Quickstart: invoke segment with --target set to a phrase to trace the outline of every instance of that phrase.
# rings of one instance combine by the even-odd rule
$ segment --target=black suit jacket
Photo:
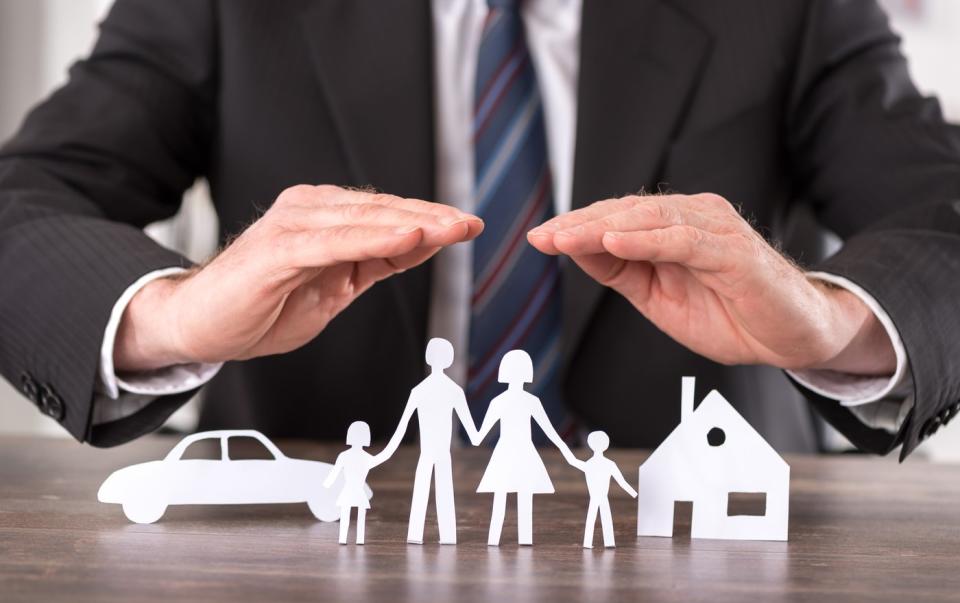
[[[185,263],[141,234],[140,227],[176,212],[183,192],[199,176],[209,180],[224,239],[250,223],[285,187],[300,183],[370,185],[398,195],[434,199],[434,115],[429,0],[162,0],[118,0],[90,57],[74,66],[69,83],[36,108],[0,157],[0,372],[78,438],[99,446],[121,443],[157,427],[188,395],[164,397],[132,416],[106,425],[90,425],[99,349],[110,309],[123,290],[146,271]],[[869,0],[586,0],[583,10],[573,206],[637,191],[717,192],[737,203],[773,241],[783,238],[788,215],[801,204],[847,241],[844,249],[819,266],[863,285],[891,315],[904,340],[914,377],[916,405],[896,435],[867,428],[836,403],[802,391],[829,421],[865,450],[883,453],[903,441],[903,455],[960,408],[960,145],[956,131],[943,123],[937,102],[918,95],[882,10]],[[349,421],[366,418],[377,438],[390,435],[410,388],[422,377],[431,271],[427,265],[376,285],[312,342],[294,353],[229,364],[209,386],[202,426],[255,427],[275,436],[342,437]],[[564,388],[570,406],[587,426],[607,429],[616,445],[657,445],[679,420],[679,380],[684,373],[698,375],[698,398],[716,386],[781,450],[812,449],[815,439],[808,407],[780,372],[767,367],[722,367],[689,352],[663,335],[625,301],[568,264],[564,269]]]

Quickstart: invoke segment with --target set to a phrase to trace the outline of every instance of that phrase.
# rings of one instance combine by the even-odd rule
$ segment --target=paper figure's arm
[[[470,441],[474,446],[478,446],[482,441],[479,432],[476,428],[465,397],[462,389],[458,388],[458,396],[454,406],[455,411]]]
[[[497,405],[491,402],[486,412],[481,426],[476,434],[477,442],[482,442],[499,419],[499,414],[497,410]]]
[[[401,442],[406,432],[408,425],[413,413],[416,409],[417,404],[414,398],[414,392],[411,392],[408,401],[395,431],[388,443],[381,452],[372,457],[371,468],[378,466],[389,459],[395,453]]]
[[[343,465],[342,456],[342,452],[337,458],[333,467],[326,478],[323,483],[323,488],[330,488],[338,477],[342,470]]]
[[[541,428],[547,437],[560,451],[568,463],[576,468],[581,469],[578,465],[579,461],[556,431],[539,400],[537,399],[532,415],[534,419]]]
[[[615,462],[611,461],[612,469],[612,476],[624,491],[625,491],[633,498],[637,498],[638,493],[624,477],[621,471]]]

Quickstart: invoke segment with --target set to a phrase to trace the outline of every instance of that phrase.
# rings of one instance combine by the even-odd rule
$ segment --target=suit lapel
[[[339,145],[343,149],[353,186],[374,186],[387,193],[429,200],[434,198],[433,60],[430,3],[426,0],[312,0],[305,5],[302,23],[318,76],[334,121]],[[418,355],[424,342],[421,308],[425,307],[429,298],[429,269],[425,266],[388,279],[388,285],[394,289],[400,311]]]
[[[585,0],[583,8],[576,142],[572,206],[575,210],[598,200],[657,188],[665,150],[682,122],[707,56],[711,40],[695,21],[667,0]],[[563,335],[565,364],[571,360],[583,331],[604,289],[569,261],[564,267],[564,300]]]

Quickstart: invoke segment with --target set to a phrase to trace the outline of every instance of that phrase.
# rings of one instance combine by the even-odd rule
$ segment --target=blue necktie
[[[500,358],[511,349],[525,349],[534,361],[534,382],[527,389],[539,397],[558,432],[566,429],[564,408],[556,374],[560,360],[561,292],[558,258],[539,253],[526,241],[526,232],[554,215],[551,175],[549,169],[542,102],[519,11],[520,0],[488,0],[490,10],[485,22],[479,50],[475,92],[473,131],[475,154],[475,213],[485,221],[486,228],[474,244],[467,394],[475,420],[480,421],[491,399],[506,388],[497,381]]]

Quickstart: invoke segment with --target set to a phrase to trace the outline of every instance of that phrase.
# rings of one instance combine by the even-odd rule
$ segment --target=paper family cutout
[[[473,445],[479,445],[496,425],[500,435],[476,492],[494,494],[487,545],[499,546],[508,493],[517,495],[518,544],[532,545],[533,494],[554,492],[553,484],[532,438],[532,423],[536,423],[571,465],[584,473],[590,498],[583,540],[584,548],[592,548],[595,523],[599,514],[605,548],[616,546],[608,496],[611,479],[638,501],[638,536],[672,536],[675,501],[693,502],[691,538],[787,540],[789,466],[720,394],[712,390],[694,411],[694,378],[682,378],[681,423],[639,469],[638,489],[634,490],[613,461],[603,455],[610,442],[604,431],[591,432],[586,441],[593,454],[587,461],[578,460],[553,427],[539,399],[523,388],[534,379],[531,356],[521,350],[508,351],[501,360],[498,379],[507,389],[491,401],[479,430],[475,426],[462,388],[443,372],[453,363],[454,348],[448,341],[436,338],[429,341],[425,355],[432,372],[412,390],[396,431],[382,451],[374,456],[366,451],[371,439],[368,423],[357,421],[348,427],[347,448],[333,464],[288,458],[266,437],[254,430],[210,431],[185,437],[164,459],[119,469],[104,482],[97,496],[101,502],[120,503],[131,522],[154,523],[171,504],[307,503],[312,513],[322,521],[340,520],[339,542],[346,545],[352,508],[357,510],[356,544],[364,544],[366,512],[373,494],[365,483],[370,470],[388,460],[397,449],[415,412],[418,419],[421,452],[416,469],[407,538],[410,543],[421,544],[432,480],[440,543],[456,544],[456,520],[450,452],[455,415]],[[228,453],[229,439],[240,437],[257,438],[274,457],[270,460],[231,460]],[[766,499],[766,513],[761,516],[729,516],[728,499],[734,493],[762,493]],[[203,439],[220,439],[220,460],[181,459],[188,445]]]
[[[261,433],[254,430],[223,430],[197,433],[184,438],[161,460],[132,465],[116,471],[105,480],[98,492],[99,502],[121,504],[127,518],[134,523],[152,523],[160,519],[169,505],[250,504],[273,503],[306,503],[315,517],[323,521],[334,521],[340,516],[336,494],[342,487],[343,479],[336,479],[329,489],[316,487],[328,478],[332,465],[322,462],[289,458]],[[252,438],[260,442],[274,458],[233,460],[229,455],[229,441],[238,438]],[[190,445],[201,440],[219,440],[220,459],[182,459],[183,454]],[[373,494],[365,485],[362,490],[368,500]]]

